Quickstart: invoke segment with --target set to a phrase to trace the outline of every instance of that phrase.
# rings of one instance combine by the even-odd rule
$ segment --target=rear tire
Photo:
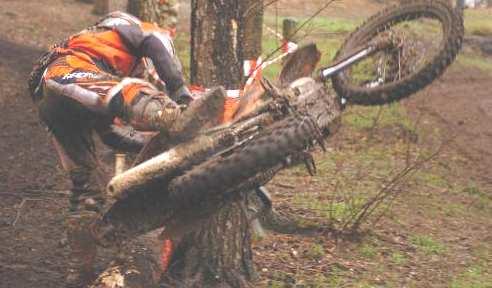
[[[190,207],[202,201],[206,201],[208,197],[224,197],[229,193],[243,189],[249,190],[268,182],[280,168],[279,164],[285,163],[288,157],[302,151],[311,145],[318,132],[312,121],[306,118],[289,117],[271,126],[264,131],[262,136],[258,137],[241,149],[237,150],[226,156],[215,157],[195,167],[183,175],[173,180],[169,186],[169,196],[174,203],[178,203]]]
[[[346,70],[332,77],[333,86],[339,96],[346,98],[348,103],[363,105],[379,105],[397,101],[410,95],[425,87],[441,75],[454,60],[462,46],[464,30],[462,16],[445,2],[439,0],[430,1],[416,0],[401,5],[388,8],[370,18],[348,37],[337,54],[335,61],[343,58],[359,47],[365,45],[373,38],[395,25],[405,21],[418,19],[422,17],[436,19],[442,26],[443,38],[436,53],[418,69],[392,82],[385,82],[379,85],[371,86],[356,85],[350,81],[350,71]]]

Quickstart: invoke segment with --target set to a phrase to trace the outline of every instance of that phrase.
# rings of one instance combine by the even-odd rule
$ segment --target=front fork
[[[355,53],[332,66],[327,67],[320,70],[320,80],[325,81],[329,80],[332,76],[340,72],[354,64],[359,62],[374,53],[375,53],[376,49],[374,46],[370,46],[358,51]]]
[[[351,66],[380,51],[394,48],[400,46],[401,40],[396,36],[388,32],[372,42],[348,56],[331,66],[320,69],[319,80],[323,81],[323,82],[328,80],[333,76]]]

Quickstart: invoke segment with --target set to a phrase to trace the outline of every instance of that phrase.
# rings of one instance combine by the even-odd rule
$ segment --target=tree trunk
[[[103,15],[113,11],[125,11],[127,7],[127,0],[80,0],[87,3],[94,3],[94,7],[93,12],[98,15]]]
[[[262,51],[262,43],[263,21],[264,10],[263,1],[255,0],[239,0],[239,15],[240,19],[239,32],[239,41],[240,45],[238,45],[240,60],[253,60],[259,57]]]
[[[192,14],[191,19],[191,82],[198,85],[207,86],[223,85],[228,89],[238,89],[241,84],[241,64],[238,56],[237,41],[238,43],[237,3],[232,0],[227,0],[223,2],[216,0],[209,1],[205,0],[192,0],[191,5]]]
[[[191,35],[191,82],[203,86],[222,85],[229,89],[239,89],[243,80],[242,69],[243,61],[257,58],[261,53],[261,45],[263,17],[263,2],[256,0],[235,0],[220,1],[192,0]]]
[[[465,0],[456,0],[456,7],[459,9],[464,9],[465,5]]]
[[[112,11],[126,11],[128,4],[129,1],[127,0],[110,0],[109,6],[109,10]]]
[[[208,219],[200,223],[198,228],[184,235],[176,247],[165,281],[165,287],[249,287],[251,281],[255,280],[255,273],[252,256],[250,221],[247,210],[248,204],[247,195],[238,195],[235,199],[228,202]],[[242,64],[244,60],[255,59],[261,54],[262,18],[263,8],[262,1],[252,0],[192,0],[192,40],[191,75],[193,83],[209,87],[215,85],[222,85],[229,89],[239,89],[243,85]]]
[[[252,256],[251,239],[251,234],[245,203],[245,196],[223,206],[208,220],[200,223],[200,228],[185,235],[176,248],[169,270],[164,279],[165,287],[243,287],[250,287],[249,283],[255,278],[255,273]]]
[[[132,14],[145,21],[150,22],[157,23],[160,27],[167,28],[175,28],[177,23],[178,11],[178,0],[168,0],[164,1],[160,0],[128,0],[128,4],[127,8],[128,12]]]
[[[102,15],[108,13],[109,11],[109,0],[95,0],[94,3],[94,7],[93,12],[98,15]]]

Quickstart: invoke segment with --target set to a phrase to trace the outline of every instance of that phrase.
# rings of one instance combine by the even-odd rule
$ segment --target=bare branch
[[[16,216],[14,220],[11,225],[14,227],[15,227],[22,213],[23,206],[29,201],[39,201],[48,200],[46,199],[40,199],[24,198],[18,206],[17,209]]]
[[[397,196],[396,190],[398,186],[426,164],[437,158],[442,152],[449,142],[445,140],[436,151],[429,156],[421,159],[417,158],[415,162],[407,166],[394,176],[389,182],[385,184],[373,198],[364,204],[362,208],[353,216],[346,220],[343,226],[342,230],[346,230],[350,226],[349,230],[354,231],[358,229],[365,218],[366,219],[375,212],[375,211],[384,200],[393,199]]]

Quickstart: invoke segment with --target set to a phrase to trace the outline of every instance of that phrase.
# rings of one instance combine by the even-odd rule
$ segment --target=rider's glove
[[[191,93],[187,87],[183,85],[183,86],[174,92],[171,96],[172,99],[176,99],[176,102],[177,104],[187,106],[194,99]]]
[[[131,125],[138,130],[145,131],[167,131],[174,123],[181,113],[181,109],[177,104],[164,94],[155,94],[153,95],[146,95],[140,99],[129,108],[128,115],[126,118]]]

